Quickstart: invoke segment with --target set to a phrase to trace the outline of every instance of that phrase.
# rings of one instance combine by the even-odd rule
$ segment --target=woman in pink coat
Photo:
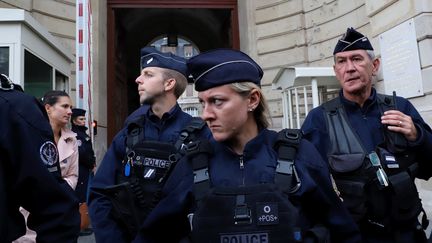
[[[76,187],[78,179],[78,146],[76,138],[76,133],[72,132],[68,127],[72,112],[72,106],[70,97],[66,92],[54,90],[46,93],[43,98],[43,104],[47,112],[54,135],[54,139],[57,145],[62,176],[73,189]]]

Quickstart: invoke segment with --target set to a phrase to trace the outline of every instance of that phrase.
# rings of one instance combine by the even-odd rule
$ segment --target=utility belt
[[[423,211],[422,206],[414,180],[418,167],[417,163],[407,161],[412,159],[410,155],[404,154],[394,155],[382,147],[378,147],[375,152],[373,152],[364,157],[360,167],[352,171],[338,172],[333,170],[333,176],[346,206],[351,213],[354,219],[358,222],[370,224],[384,228],[389,228],[400,227],[406,225],[410,225],[417,220],[417,216]],[[424,217],[422,224],[425,229],[427,226],[427,219]],[[359,163],[358,161],[348,160],[353,164]]]
[[[177,159],[176,149],[174,145],[167,143],[151,141],[146,141],[138,144],[129,150],[122,164],[122,169],[116,176],[116,184],[104,189],[104,193],[110,200],[113,206],[111,213],[116,220],[124,229],[130,240],[134,238],[144,220],[161,199],[161,193],[165,180]]]
[[[191,235],[193,242],[222,242],[224,243],[245,242],[328,242],[329,238],[328,230],[324,227],[318,226],[306,231],[302,230],[299,224],[299,211],[288,199],[288,195],[280,190],[276,184],[261,184],[256,186],[234,187],[220,187],[212,188],[207,196],[202,199],[195,213],[189,215],[192,231]]]

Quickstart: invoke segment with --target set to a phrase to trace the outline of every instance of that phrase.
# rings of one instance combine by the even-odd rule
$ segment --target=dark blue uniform
[[[77,186],[75,190],[77,197],[78,195],[79,202],[86,202],[87,189],[90,172],[95,166],[95,157],[90,136],[86,133],[87,127],[83,126],[79,126],[72,124],[72,131],[77,134],[76,138],[77,138],[79,146],[79,170]]]
[[[9,242],[25,234],[25,224],[23,215],[18,210],[20,206],[29,211],[28,226],[37,232],[37,242],[75,242],[79,232],[79,220],[78,203],[72,190],[61,177],[57,149],[53,142],[52,130],[48,122],[46,114],[35,98],[18,91],[0,89],[0,204],[0,242]]]
[[[384,143],[384,127],[381,123],[381,115],[380,108],[378,104],[376,90],[372,89],[371,95],[362,107],[355,103],[347,100],[343,97],[342,90],[340,93],[340,100],[345,110],[350,124],[353,130],[359,138],[366,151],[374,151],[377,145]],[[322,156],[326,158],[330,149],[331,143],[327,126],[326,118],[326,114],[322,106],[311,110],[302,126],[305,137],[315,145]],[[430,127],[426,124],[411,103],[407,100],[401,97],[397,97],[396,104],[398,110],[411,117],[417,129],[418,136],[417,140],[408,144],[408,150],[418,151],[419,158],[427,158],[427,154],[432,150],[432,135]],[[382,232],[383,235],[379,236],[368,235],[370,232],[362,230],[364,238],[377,242],[392,242],[391,238],[394,235]],[[430,161],[417,161],[428,169],[420,171],[421,178],[426,179],[431,176],[431,168]],[[401,232],[400,239],[404,242],[411,242],[413,231],[412,229],[407,229],[406,232]]]
[[[291,195],[291,199],[296,202],[300,202],[304,214],[301,216],[309,215],[314,218],[309,220],[323,224],[330,229],[332,242],[359,242],[360,238],[357,227],[350,217],[348,212],[343,206],[333,189],[328,169],[326,165],[312,144],[303,139],[297,154],[296,166],[302,186],[295,194]],[[209,167],[210,181],[212,186],[234,187],[255,185],[265,183],[274,183],[275,172],[278,156],[273,147],[278,133],[264,128],[257,136],[246,144],[243,154],[239,155],[235,153],[227,146],[211,139],[211,144],[214,149],[214,154],[209,161]],[[180,210],[194,204],[192,194],[194,179],[191,165],[186,158],[178,164],[166,185],[165,192],[167,196],[160,204],[170,204],[179,203],[176,207]]]
[[[126,144],[127,130],[125,126],[115,137],[111,145],[101,163],[94,178],[92,183],[89,201],[90,206],[89,209],[93,228],[98,242],[125,242],[125,237],[124,233],[117,223],[112,218],[110,214],[112,208],[112,204],[106,196],[96,192],[98,189],[117,184],[116,175],[121,172],[122,162],[126,153]],[[130,121],[139,116],[145,116],[143,127],[145,140],[168,142],[173,144],[178,140],[180,131],[191,121],[192,117],[188,114],[182,111],[178,104],[167,113],[160,119],[155,115],[151,111],[147,105],[141,107],[129,116],[125,123],[128,124]],[[161,240],[161,242],[172,242],[172,237],[176,236],[176,231],[183,227],[172,224],[172,228],[166,228],[165,234],[161,235],[155,235],[161,231],[156,232],[152,227],[160,227],[159,230],[168,225],[161,226],[158,222],[166,214],[173,210],[177,211],[176,202],[168,202],[168,204],[158,205],[148,216],[144,222],[137,237],[133,242],[146,242],[155,237]]]

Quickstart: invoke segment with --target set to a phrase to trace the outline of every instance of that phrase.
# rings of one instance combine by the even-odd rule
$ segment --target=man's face
[[[163,96],[165,92],[165,82],[162,68],[154,67],[147,67],[141,70],[141,75],[137,77],[135,81],[138,85],[138,90],[140,98],[140,104],[147,104],[152,105],[158,98]]]
[[[364,93],[371,89],[372,83],[372,76],[375,75],[378,70],[379,66],[379,59],[370,60],[371,59],[365,50],[353,50],[351,51],[340,52],[335,54],[335,58],[334,71],[339,82],[343,90],[344,94],[349,95],[354,95]]]

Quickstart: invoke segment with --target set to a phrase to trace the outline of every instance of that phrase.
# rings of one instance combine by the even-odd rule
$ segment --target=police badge
[[[50,172],[56,171],[58,167],[54,166],[57,162],[58,158],[58,153],[56,145],[52,142],[50,141],[46,141],[40,148],[40,157],[41,159],[48,168]]]

